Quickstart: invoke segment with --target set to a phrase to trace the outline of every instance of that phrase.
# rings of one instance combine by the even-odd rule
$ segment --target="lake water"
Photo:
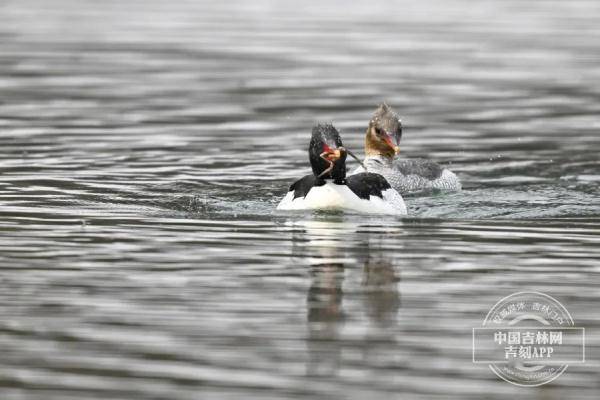
[[[600,8],[598,1],[548,1],[292,2],[22,1],[0,1],[0,395],[1,399],[302,399],[307,398],[498,399],[597,399],[600,395]],[[382,99],[395,107],[403,119],[402,157],[427,157],[446,164],[460,176],[465,189],[459,193],[406,197],[409,218],[310,213],[282,214],[273,210],[291,182],[309,171],[306,148],[313,123],[334,122],[348,147],[361,154],[366,122]],[[558,380],[537,388],[521,388],[501,381],[484,365],[471,363],[471,332],[499,299],[517,291],[542,291],[563,302],[579,326],[586,327],[586,364],[572,365]]]

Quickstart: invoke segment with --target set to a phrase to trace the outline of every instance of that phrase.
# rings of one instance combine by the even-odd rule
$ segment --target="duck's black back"
[[[346,184],[359,198],[369,200],[370,196],[375,196],[383,198],[383,193],[385,190],[392,189],[390,185],[384,177],[378,174],[366,172],[348,176],[346,179]]]
[[[294,192],[294,199],[306,197],[311,188],[317,186],[321,186],[325,184],[325,180],[316,177],[312,174],[305,176],[292,184],[288,190]]]
[[[383,199],[383,192],[391,187],[385,178],[378,174],[366,172],[346,177],[344,184],[348,186],[351,191],[359,198],[369,200],[370,196],[376,196]],[[294,199],[306,197],[310,190],[314,187],[325,185],[325,180],[318,178],[312,175],[307,175],[295,182],[290,186],[289,190],[294,192]]]

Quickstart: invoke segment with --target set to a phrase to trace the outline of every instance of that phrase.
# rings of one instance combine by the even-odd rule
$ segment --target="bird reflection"
[[[311,266],[311,285],[308,291],[307,304],[307,314],[309,334],[308,338],[309,362],[307,366],[307,374],[321,376],[333,375],[339,368],[342,347],[339,338],[339,332],[340,326],[343,321],[342,302],[343,293],[342,286],[344,278],[344,265],[340,263],[333,263],[329,264],[316,264]]]
[[[307,295],[307,326],[308,330],[307,345],[308,355],[307,374],[314,376],[329,376],[337,374],[342,366],[344,349],[350,347],[343,334],[345,325],[364,328],[364,338],[357,341],[352,337],[352,348],[359,351],[366,361],[378,356],[382,345],[395,341],[395,327],[400,306],[400,294],[398,288],[399,277],[391,259],[385,255],[394,253],[381,250],[381,240],[386,233],[364,231],[358,232],[355,224],[347,224],[340,222],[305,221],[293,223],[295,227],[302,227],[296,233],[293,252],[296,257],[309,260],[310,268],[310,285]]]
[[[343,296],[342,286],[344,275],[344,265],[340,263],[332,264],[318,264],[311,266],[311,285],[308,294],[307,304],[308,312],[308,320],[315,323],[322,322],[337,322],[342,320],[343,316],[341,308],[342,294]]]
[[[396,320],[397,312],[400,306],[400,295],[398,289],[398,278],[392,264],[389,260],[375,259],[369,259],[364,263],[363,274],[364,278],[363,282],[363,286],[366,293],[365,305],[367,309],[367,313],[371,320],[385,327],[395,324]]]

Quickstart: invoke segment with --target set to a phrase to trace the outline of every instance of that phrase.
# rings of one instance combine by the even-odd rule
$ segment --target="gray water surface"
[[[597,399],[600,394],[600,32],[600,3],[593,1],[544,1],[296,2],[22,1],[0,1],[0,399],[179,399],[300,398]],[[406,197],[410,217],[404,218],[316,213],[278,213],[273,210],[291,182],[309,171],[306,148],[313,123],[332,122],[341,130],[345,145],[360,154],[366,125],[376,105],[384,100],[395,107],[403,119],[402,157],[427,157],[449,166],[463,180],[463,192]],[[472,363],[471,334],[498,300],[516,291],[541,291],[559,299],[587,332],[587,363],[573,366],[552,384],[526,390],[501,381],[484,365]]]

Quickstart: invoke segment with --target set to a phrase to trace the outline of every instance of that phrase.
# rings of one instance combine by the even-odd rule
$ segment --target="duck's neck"
[[[364,163],[367,164],[372,161],[383,164],[383,165],[387,166],[391,166],[393,162],[394,157],[381,154],[371,154],[367,153],[365,158]]]

